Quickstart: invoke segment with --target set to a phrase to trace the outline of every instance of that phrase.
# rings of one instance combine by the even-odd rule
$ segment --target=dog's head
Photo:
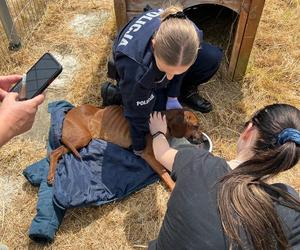
[[[167,123],[170,135],[177,138],[181,138],[184,137],[193,143],[199,143],[203,142],[203,135],[201,129],[200,121],[196,114],[193,111],[185,109],[172,109],[166,111],[166,115]]]

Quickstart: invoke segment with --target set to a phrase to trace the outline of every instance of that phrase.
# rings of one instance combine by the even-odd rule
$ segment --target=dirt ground
[[[0,149],[0,241],[13,249],[143,249],[149,241],[157,236],[170,194],[161,182],[149,186],[122,201],[100,207],[73,209],[68,211],[53,243],[45,245],[35,243],[29,239],[28,233],[31,222],[36,213],[36,208],[38,188],[31,186],[21,174],[24,168],[46,156],[46,144],[49,122],[44,105],[41,109],[33,131],[14,139]],[[298,0],[281,1],[267,0],[265,6],[245,78],[239,82],[231,82],[226,75],[226,57],[219,72],[210,82],[198,90],[214,104],[214,111],[208,114],[199,114],[205,132],[212,138],[214,146],[214,154],[227,159],[233,158],[235,154],[235,144],[243,124],[255,110],[272,103],[288,103],[300,108],[300,27],[299,22],[300,4]],[[106,80],[106,60],[111,50],[112,41],[116,31],[112,0],[90,0],[84,1],[72,0],[64,1],[50,1],[41,23],[28,41],[19,52],[11,53],[7,63],[1,62],[0,75],[15,73],[23,74],[46,50],[52,52],[62,61],[66,71],[51,87],[47,96],[47,102],[59,99],[65,99],[76,105],[87,103],[101,106],[100,91],[100,83]],[[287,183],[300,192],[300,171],[299,165],[292,170],[277,177],[274,181]],[[209,24],[205,24],[204,30],[208,35],[207,40],[215,41],[216,33],[211,31]],[[226,32],[221,33],[222,41],[226,40]]]

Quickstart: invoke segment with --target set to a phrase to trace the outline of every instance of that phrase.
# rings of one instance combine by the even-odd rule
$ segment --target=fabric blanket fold
[[[158,180],[159,178],[143,159],[134,155],[131,151],[122,148],[117,145],[100,140],[93,139],[85,148],[82,148],[79,152],[82,158],[81,160],[74,157],[71,153],[64,155],[58,164],[55,177],[55,182],[53,186],[47,185],[47,178],[49,166],[49,159],[46,158],[29,166],[24,170],[23,174],[31,184],[36,186],[40,185],[38,197],[37,212],[29,231],[29,237],[36,241],[48,242],[53,240],[56,232],[63,219],[66,209],[76,207],[91,205],[100,205],[121,199],[138,190]],[[48,152],[60,146],[61,132],[64,115],[74,106],[65,101],[60,101],[49,104],[48,110],[51,114],[51,122],[49,134]]]

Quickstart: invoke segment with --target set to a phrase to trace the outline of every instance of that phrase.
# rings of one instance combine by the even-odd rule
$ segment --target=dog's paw
[[[47,181],[48,185],[53,185],[54,181],[54,177],[48,177]]]

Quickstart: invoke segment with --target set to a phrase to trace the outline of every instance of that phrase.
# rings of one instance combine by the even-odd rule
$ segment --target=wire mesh
[[[44,14],[47,6],[47,3],[51,0],[6,0],[13,23],[18,35],[21,39],[21,43],[24,45],[29,38],[32,33],[39,23],[40,20]],[[0,56],[1,60],[9,62],[9,54],[11,53],[8,48],[9,48],[9,39],[5,34],[3,26],[0,23],[0,51],[1,55]],[[0,0],[1,1],[5,0]]]

